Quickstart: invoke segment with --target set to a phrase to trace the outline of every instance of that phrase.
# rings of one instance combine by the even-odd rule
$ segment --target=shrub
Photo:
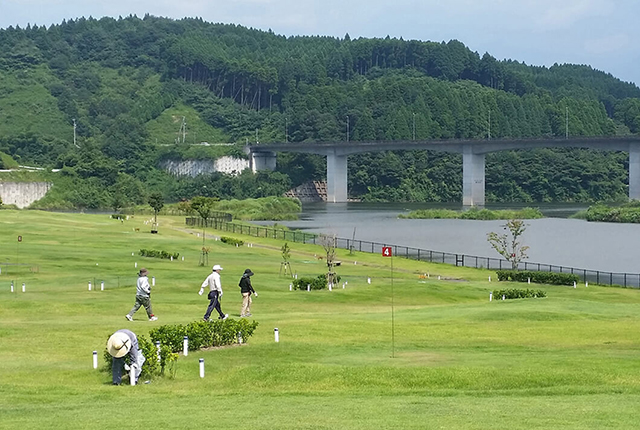
[[[315,278],[311,277],[301,277],[293,280],[293,288],[296,290],[307,290],[307,285],[310,285],[310,289],[315,290],[319,290],[327,288],[328,284],[326,275],[319,275]],[[340,281],[341,278],[338,274],[336,277],[336,282]]]
[[[503,295],[507,299],[532,298],[539,298],[546,297],[546,292],[542,290],[533,290],[525,289],[527,290],[517,289],[505,289],[501,290],[492,291],[493,296],[497,299],[500,299]]]
[[[122,220],[128,219],[128,217],[127,215],[119,214],[111,214],[111,218],[113,219]]]
[[[245,344],[258,326],[258,322],[244,319],[236,320],[228,319],[226,320],[196,321],[185,325],[164,325],[151,330],[149,334],[151,338],[154,342],[159,341],[162,345],[166,345],[171,352],[178,352],[183,350],[183,341],[185,335],[189,340],[189,350],[197,350],[202,348],[229,345],[237,342],[238,333],[240,333]]]
[[[574,274],[549,272],[527,271],[501,270],[496,272],[499,281],[503,281],[526,282],[530,279],[531,282],[536,283],[556,285],[573,285],[574,283],[579,281],[579,277]]]
[[[137,336],[139,349],[145,358],[141,371],[141,377],[150,378],[154,376],[163,375],[167,366],[173,376],[175,373],[175,364],[178,358],[178,354],[174,353],[170,348],[165,345],[161,345],[160,352],[160,358],[158,358],[158,350],[154,343],[143,335]],[[105,347],[103,355],[105,363],[104,371],[111,371],[113,359]],[[125,358],[125,363],[131,365],[129,354]]]
[[[170,253],[163,250],[158,250],[140,249],[140,253],[139,251],[140,256],[144,257],[148,257],[166,259],[171,259],[172,256],[174,258],[172,259],[177,259],[179,255],[179,253]]]
[[[245,243],[241,240],[229,237],[223,236],[220,239],[222,242],[227,244],[232,245],[242,246]]]

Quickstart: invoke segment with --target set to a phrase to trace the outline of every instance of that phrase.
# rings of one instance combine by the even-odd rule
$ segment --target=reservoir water
[[[398,214],[421,208],[444,206],[438,205],[385,203],[316,203],[304,204],[300,220],[279,222],[291,228],[320,233],[334,234],[342,238],[352,238],[355,230],[355,239],[420,248],[430,250],[486,257],[500,258],[486,240],[488,232],[502,232],[505,221],[443,220],[423,220],[397,219]],[[538,206],[548,218],[525,221],[528,225],[521,242],[530,247],[526,261],[584,269],[623,273],[640,273],[640,224],[597,223],[565,218],[581,209],[586,209],[586,205],[560,205],[556,206]],[[491,209],[505,208],[507,206],[487,205]],[[450,205],[451,209],[460,209],[459,205]]]

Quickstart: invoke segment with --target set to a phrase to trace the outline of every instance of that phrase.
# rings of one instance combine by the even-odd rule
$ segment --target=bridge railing
[[[336,247],[341,249],[380,254],[383,247],[392,247],[393,256],[428,262],[448,264],[461,267],[496,270],[506,270],[512,268],[511,262],[503,259],[437,251],[391,244],[342,238],[336,238]],[[519,262],[518,270],[524,270],[574,274],[584,282],[595,284],[633,288],[640,288],[640,274],[608,272],[539,263],[525,262]],[[241,225],[217,219],[211,221],[211,227],[218,230],[258,237],[264,237],[300,243],[313,244],[320,244],[319,234],[261,226],[251,225]]]

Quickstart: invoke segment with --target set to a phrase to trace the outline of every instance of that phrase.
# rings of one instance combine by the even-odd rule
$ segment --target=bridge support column
[[[463,145],[463,206],[484,206],[485,202],[485,154],[474,154],[472,145]]]
[[[252,172],[255,173],[261,170],[269,170],[273,171],[276,167],[276,156],[275,152],[252,152],[251,157],[250,164]]]
[[[631,143],[629,149],[629,199],[640,200],[640,144],[635,143]]]
[[[335,150],[327,154],[327,202],[334,203],[338,203],[347,202],[347,155],[336,155]]]

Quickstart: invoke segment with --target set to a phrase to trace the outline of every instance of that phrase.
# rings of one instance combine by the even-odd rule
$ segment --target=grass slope
[[[338,251],[339,273],[349,285],[330,292],[288,291],[289,280],[279,276],[281,241],[236,236],[255,245],[236,248],[208,238],[211,249],[208,267],[197,266],[202,238],[185,228],[182,218],[160,217],[160,234],[151,236],[142,216],[121,223],[102,215],[0,211],[0,402],[1,428],[94,428],[121,423],[134,427],[201,428],[215,421],[216,427],[235,429],[402,429],[463,428],[467,429],[636,428],[640,396],[639,329],[640,292],[592,286],[588,288],[545,287],[548,299],[488,302],[488,291],[505,285],[488,282],[488,271],[394,259],[393,282],[388,259],[376,255]],[[125,326],[142,335],[159,324],[185,323],[201,318],[208,302],[196,292],[213,264],[222,264],[223,310],[238,318],[241,299],[237,283],[242,271],[249,266],[256,274],[253,279],[258,294],[252,312],[260,325],[248,345],[193,353],[179,359],[176,378],[156,378],[148,385],[112,387],[109,374],[91,369],[91,351],[102,351],[108,334]],[[140,310],[131,324],[123,317],[133,304],[137,263],[157,278],[151,301],[160,320],[150,324]],[[292,268],[300,275],[322,274],[321,248],[292,243]],[[132,257],[140,248],[161,249],[186,256],[184,262]],[[395,346],[392,359],[391,286],[394,291]],[[106,291],[87,291],[88,280],[98,284],[104,279]],[[206,379],[198,377],[198,358],[206,359]],[[19,289],[24,281],[28,292],[9,292],[11,279]],[[280,329],[280,343],[273,342],[273,327]],[[418,278],[425,271],[432,275],[427,279]]]

